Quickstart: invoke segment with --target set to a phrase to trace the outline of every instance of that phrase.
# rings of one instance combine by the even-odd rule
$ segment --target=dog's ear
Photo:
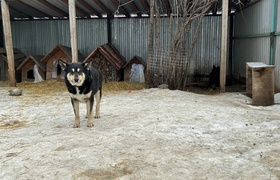
[[[88,70],[90,69],[88,68],[90,68],[92,63],[91,62],[91,61],[87,62],[83,62],[84,67]]]
[[[58,62],[60,66],[63,71],[67,68],[68,64],[68,63],[60,59],[58,59]]]

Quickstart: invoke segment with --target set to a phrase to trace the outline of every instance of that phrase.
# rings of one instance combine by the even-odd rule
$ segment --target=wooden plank
[[[72,58],[72,62],[78,62],[78,55],[77,40],[76,23],[76,13],[75,4],[75,0],[69,0],[68,2],[69,10],[69,14],[70,30],[71,46]]]
[[[5,44],[6,50],[7,52],[8,66],[9,82],[11,87],[16,87],[15,71],[14,60],[13,46],[12,41],[12,37],[10,19],[9,8],[8,4],[6,0],[2,0],[1,2],[2,18],[4,34]]]
[[[228,28],[228,6],[229,0],[223,0],[222,9],[222,27],[221,44],[221,52],[220,69],[220,90],[221,92],[225,92],[226,76],[226,70],[227,52],[227,46]]]

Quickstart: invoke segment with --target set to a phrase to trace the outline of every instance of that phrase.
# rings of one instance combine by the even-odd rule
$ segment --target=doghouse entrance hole
[[[64,72],[61,68],[57,61],[54,61],[52,74],[52,78],[56,79],[56,78],[60,79],[64,79]]]
[[[27,74],[27,78],[30,79],[34,79],[34,76],[33,69],[32,69],[28,71]]]
[[[57,69],[57,75],[60,76],[61,76],[62,70],[60,66],[58,64]]]

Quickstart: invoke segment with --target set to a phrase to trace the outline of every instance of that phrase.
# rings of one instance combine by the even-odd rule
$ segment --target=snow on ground
[[[275,95],[275,105],[266,107],[250,105],[251,99],[241,93],[226,93],[215,95],[204,95],[180,91],[173,91],[165,89],[148,89],[104,95],[101,104],[101,118],[95,120],[95,126],[91,128],[86,127],[86,119],[82,118],[80,128],[73,128],[74,118],[69,96],[67,92],[44,96],[23,92],[23,96],[16,97],[7,95],[8,88],[0,88],[0,179],[107,179],[153,179],[252,179],[257,180],[280,179],[280,94]],[[81,104],[81,117],[85,117],[85,104]]]

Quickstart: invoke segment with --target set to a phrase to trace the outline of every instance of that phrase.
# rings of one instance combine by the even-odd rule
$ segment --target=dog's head
[[[85,62],[81,63],[81,62],[74,63],[70,63],[60,60],[58,60],[60,66],[63,71],[65,71],[65,77],[68,82],[73,86],[82,86],[86,78],[86,75],[91,65],[91,63],[89,62]]]

